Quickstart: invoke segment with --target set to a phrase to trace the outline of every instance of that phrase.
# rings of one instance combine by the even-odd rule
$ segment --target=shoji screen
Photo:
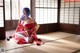
[[[44,24],[53,23],[57,23],[57,13],[58,5],[57,7],[58,0],[35,0],[35,4],[36,14],[36,22],[39,24]]]
[[[18,20],[19,18],[19,9],[18,0],[12,0],[12,20]]]
[[[5,0],[5,20],[11,20],[11,12],[10,8],[11,8],[10,4],[10,0]]]
[[[3,0],[0,0],[0,27],[4,27],[4,22],[3,11]]]
[[[61,0],[61,4],[60,13],[60,23],[75,24],[79,24],[79,14],[80,2],[65,2],[65,0]]]

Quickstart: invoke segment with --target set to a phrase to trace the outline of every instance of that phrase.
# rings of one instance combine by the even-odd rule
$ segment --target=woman
[[[36,30],[38,29],[37,24],[33,18],[29,17],[30,16],[30,12],[29,8],[24,8],[23,10],[23,14],[19,21],[18,26],[16,30],[15,36],[14,37],[17,43],[20,44],[31,43],[36,42],[37,45],[40,45],[41,43],[41,39],[38,39],[36,35]]]

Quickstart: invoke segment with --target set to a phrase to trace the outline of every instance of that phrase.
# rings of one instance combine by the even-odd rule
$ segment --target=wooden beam
[[[57,17],[58,19],[57,20],[59,25],[60,21],[60,10],[61,4],[61,0],[58,0],[58,10],[57,14],[58,13]]]

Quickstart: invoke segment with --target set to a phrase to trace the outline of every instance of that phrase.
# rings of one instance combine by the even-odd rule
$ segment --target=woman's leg
[[[28,43],[28,37],[26,37],[25,38],[24,33],[20,32],[16,32],[18,33],[15,33],[15,37],[14,38],[18,44],[24,44]]]

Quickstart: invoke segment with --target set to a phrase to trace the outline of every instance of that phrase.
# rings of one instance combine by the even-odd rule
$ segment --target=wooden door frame
[[[4,27],[0,27],[0,34],[1,32],[0,36],[0,40],[4,40],[6,38],[5,33],[5,4],[4,0],[3,1],[3,7],[2,5],[3,11],[3,15]]]

